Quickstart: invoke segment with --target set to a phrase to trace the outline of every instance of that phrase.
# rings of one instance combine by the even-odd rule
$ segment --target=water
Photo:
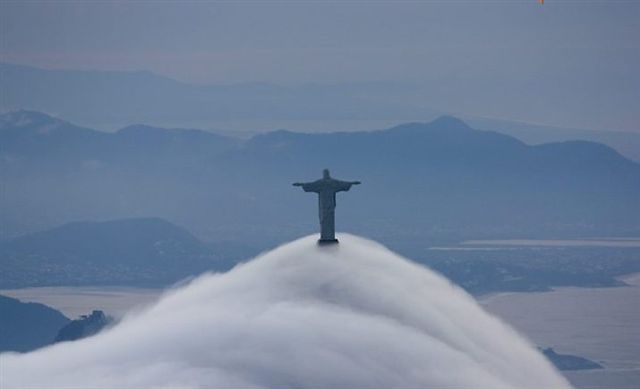
[[[0,290],[0,294],[18,299],[25,302],[36,302],[44,304],[59,310],[66,316],[73,319],[81,315],[89,314],[94,309],[102,310],[107,314],[119,319],[128,311],[150,304],[158,298],[163,290],[123,287],[34,287],[20,289]]]
[[[479,298],[482,305],[489,311],[502,318],[530,339],[535,344],[544,347],[553,347],[557,352],[582,356],[602,364],[606,369],[586,371],[564,372],[576,387],[586,389],[607,388],[637,388],[640,381],[640,275],[636,274],[623,279],[631,287],[599,288],[559,288],[550,292],[528,293],[502,293]]]

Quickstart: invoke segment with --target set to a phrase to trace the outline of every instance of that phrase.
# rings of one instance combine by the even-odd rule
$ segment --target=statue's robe
[[[335,221],[336,193],[349,190],[353,184],[352,182],[347,182],[330,178],[323,178],[310,183],[303,183],[301,186],[305,192],[313,192],[318,193],[319,207],[319,217],[321,229],[320,241],[335,241]]]

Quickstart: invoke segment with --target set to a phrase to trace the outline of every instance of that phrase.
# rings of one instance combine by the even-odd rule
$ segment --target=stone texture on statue
[[[351,182],[338,180],[331,177],[328,169],[323,170],[323,178],[309,183],[294,183],[293,186],[301,186],[305,192],[313,192],[318,194],[319,208],[319,218],[321,230],[321,235],[318,244],[328,244],[339,243],[335,236],[335,218],[336,196],[336,192],[349,191],[352,185],[357,185],[361,183],[358,181]]]

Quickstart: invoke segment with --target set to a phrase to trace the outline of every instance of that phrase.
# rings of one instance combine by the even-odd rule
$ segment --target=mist
[[[26,354],[2,354],[3,372],[0,383],[3,388],[34,387],[118,387],[349,388],[357,387],[400,388],[566,388],[571,387],[529,342],[508,326],[484,311],[473,298],[441,276],[393,253],[377,243],[342,233],[339,246],[317,247],[314,236],[305,237],[258,256],[226,273],[204,274],[187,285],[170,291],[149,307],[128,315],[117,325],[91,338],[57,345]]]

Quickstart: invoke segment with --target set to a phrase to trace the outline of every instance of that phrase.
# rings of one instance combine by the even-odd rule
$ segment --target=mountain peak
[[[11,111],[0,115],[0,129],[11,128],[38,127],[59,125],[65,122],[44,113],[26,110],[19,110],[15,111]]]
[[[98,131],[78,126],[66,121],[41,112],[26,110],[18,110],[0,114],[0,131],[3,136],[3,142],[8,143],[17,142],[16,145],[29,148],[34,146],[33,141],[44,145],[43,149],[59,146],[69,150],[70,142],[76,142],[80,139],[85,140],[89,137],[101,136],[104,134]],[[55,138],[58,142],[52,142]]]
[[[76,340],[91,336],[96,334],[113,322],[113,318],[106,316],[102,310],[93,310],[90,315],[82,315],[77,319],[73,320],[60,329],[53,343]]]
[[[429,125],[434,126],[438,128],[449,130],[470,130],[471,128],[463,121],[453,116],[443,115],[430,122]]]

